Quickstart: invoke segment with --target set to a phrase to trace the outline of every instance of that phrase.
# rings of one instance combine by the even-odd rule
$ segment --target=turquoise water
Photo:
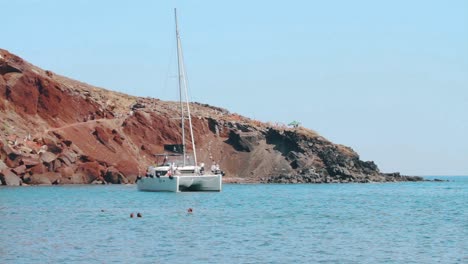
[[[0,187],[0,263],[468,263],[468,212],[468,177],[451,177],[449,182],[366,184],[278,185],[225,185],[222,193],[149,193],[136,191],[136,186],[128,185],[88,186]],[[129,218],[131,212],[142,212],[143,218]],[[185,213],[189,207],[193,208],[193,214]]]

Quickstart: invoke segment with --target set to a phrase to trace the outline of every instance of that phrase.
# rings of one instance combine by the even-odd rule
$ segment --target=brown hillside
[[[0,179],[3,185],[37,184],[99,183],[133,183],[139,174],[144,174],[147,166],[154,162],[154,153],[163,152],[163,144],[173,144],[181,141],[179,121],[171,117],[178,116],[177,103],[150,98],[141,98],[110,91],[73,80],[36,67],[5,50],[0,49]],[[221,108],[196,103],[192,103],[192,117],[200,161],[209,165],[216,160],[226,172],[224,180],[230,182],[353,182],[420,180],[420,178],[401,176],[397,174],[381,174],[374,163],[361,161],[358,155],[351,148],[334,144],[312,131],[304,128],[295,129],[267,124],[231,113]]]

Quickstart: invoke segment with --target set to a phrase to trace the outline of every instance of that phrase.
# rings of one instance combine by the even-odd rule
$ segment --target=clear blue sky
[[[362,0],[346,1],[218,1],[104,1],[0,0],[1,23],[0,46],[43,68],[101,87],[134,95],[156,97],[165,100],[175,100],[177,96],[174,86],[175,62],[173,8],[177,6],[192,99],[222,107],[258,120],[287,123],[295,119],[334,142],[350,146],[358,152],[364,160],[374,160],[383,171],[419,175],[468,175],[468,1],[395,0],[389,1]]]

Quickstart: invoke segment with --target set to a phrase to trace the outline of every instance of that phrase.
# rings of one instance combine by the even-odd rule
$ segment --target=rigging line
[[[190,102],[193,102],[193,98],[191,90],[189,89],[190,85],[189,86],[189,81],[186,68],[185,60],[182,54],[182,57],[181,57],[183,64],[183,71],[182,73],[187,85],[188,94],[189,94],[188,98]],[[182,43],[181,41],[180,34],[180,27],[179,30],[179,35],[180,43]],[[180,48],[182,52],[182,44],[181,44]]]
[[[184,79],[186,86],[186,100],[188,100],[190,102],[194,102],[190,87],[191,87],[189,83],[189,77],[188,79],[187,69],[182,49],[181,50],[181,57],[183,61],[183,73]]]
[[[193,98],[190,87],[192,87],[189,84],[189,80],[187,72],[187,66],[185,62],[185,57],[184,59],[182,47],[181,45],[181,58],[183,62],[183,72],[184,80],[185,80],[188,93],[188,100],[191,102],[193,102]]]

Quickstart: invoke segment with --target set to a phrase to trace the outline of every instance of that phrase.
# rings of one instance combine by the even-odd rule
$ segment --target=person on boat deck
[[[169,166],[172,164],[168,161],[168,157],[166,156],[165,156],[162,164],[164,166]]]
[[[175,163],[171,163],[169,166],[168,173],[170,173],[170,175],[173,175],[175,171]]]
[[[219,165],[217,162],[215,166],[215,171],[219,171],[220,169]]]
[[[211,172],[213,172],[214,173],[216,169],[216,163],[213,163],[211,167]]]
[[[204,163],[200,163],[200,168],[199,172],[200,174],[204,174],[204,168],[205,164]]]

